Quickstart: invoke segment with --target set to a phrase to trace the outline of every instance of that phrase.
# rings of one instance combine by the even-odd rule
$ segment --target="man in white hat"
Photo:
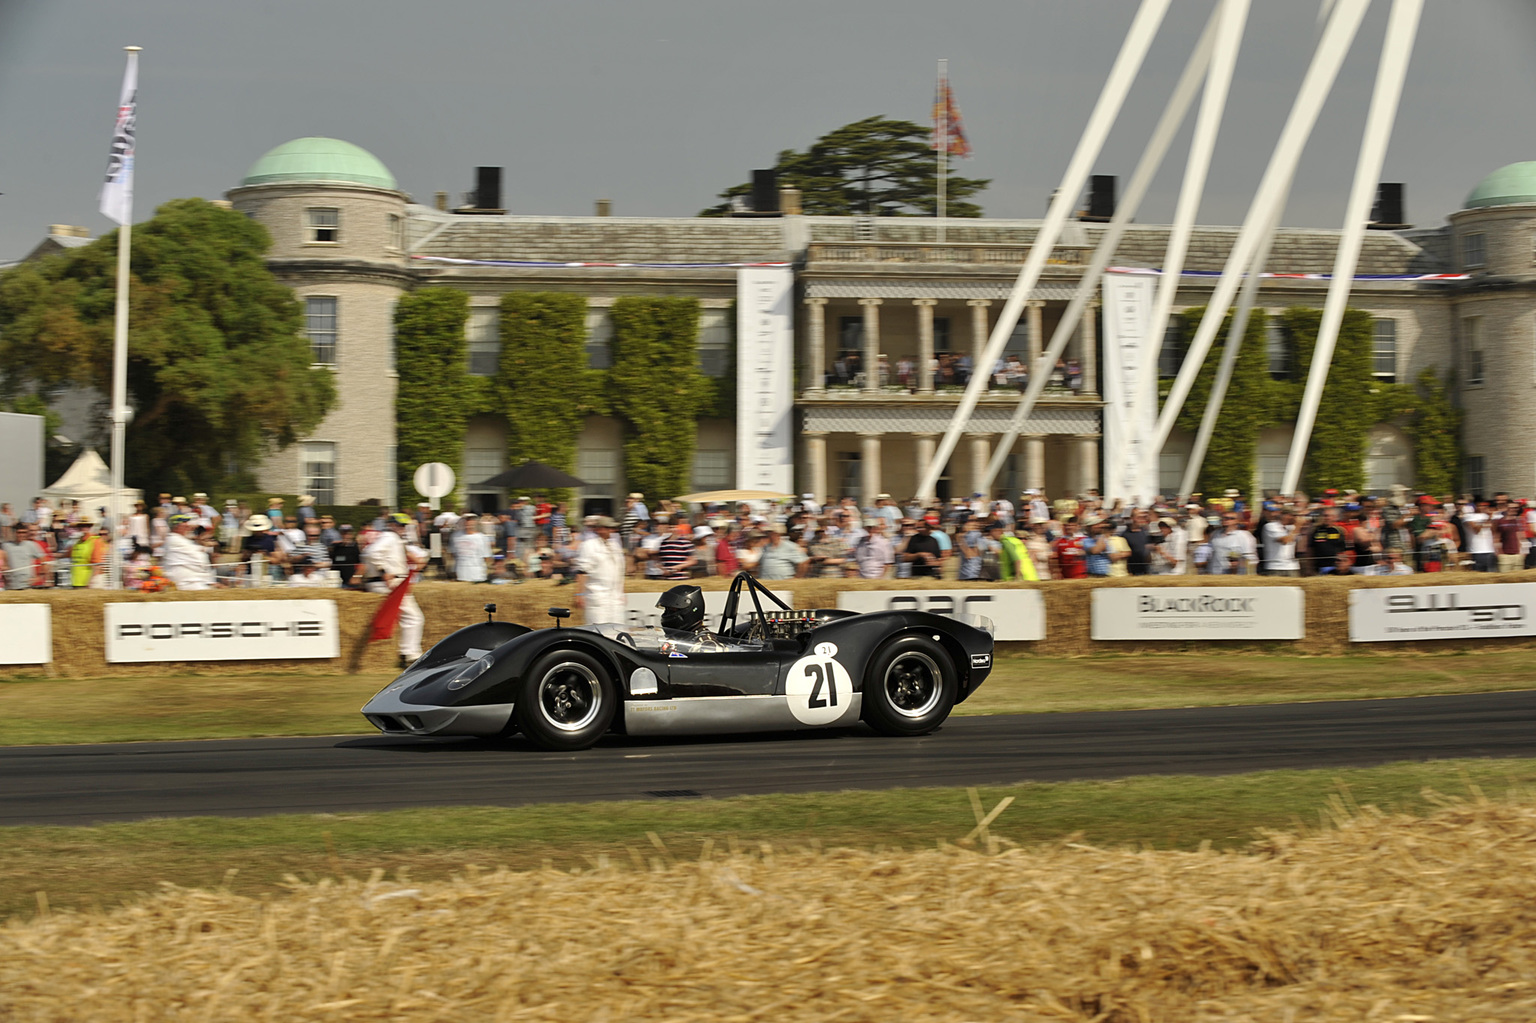
[[[616,523],[610,516],[597,516],[591,524],[592,535],[582,541],[577,551],[576,562],[579,583],[583,584],[576,597],[577,604],[584,609],[586,624],[625,623],[627,616],[626,596],[624,591],[627,561],[622,543],[615,534]]]
[[[170,532],[166,540],[161,557],[161,573],[180,590],[206,590],[214,587],[214,574],[207,549],[193,540],[190,534],[195,521],[190,513],[179,512],[170,518]]]
[[[371,581],[365,587],[373,593],[387,593],[406,582],[411,569],[425,563],[425,553],[419,548],[408,548],[404,539],[405,528],[411,523],[409,517],[402,513],[393,513],[385,518],[385,529],[362,555]],[[398,650],[399,666],[403,669],[421,656],[424,617],[413,595],[407,594],[400,605]]]

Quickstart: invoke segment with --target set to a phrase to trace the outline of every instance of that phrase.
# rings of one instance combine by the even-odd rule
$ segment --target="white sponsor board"
[[[1146,451],[1146,441],[1155,432],[1157,375],[1146,376],[1147,387],[1140,387],[1147,329],[1153,303],[1156,277],[1107,273],[1102,280],[1105,413],[1103,419],[1104,449],[1104,484],[1106,497],[1148,505],[1159,490],[1157,453]]]
[[[1177,588],[1148,587],[1144,588],[1103,588],[1092,591],[1091,636],[1093,640],[1292,640],[1303,638],[1305,622],[1304,592],[1298,587],[1245,587]]]
[[[52,663],[51,606],[47,604],[0,604],[0,665],[41,664]]]
[[[1413,640],[1536,636],[1536,583],[1509,583],[1503,584],[1356,589],[1349,592],[1349,638],[1351,642],[1384,642]]]
[[[105,605],[106,659],[110,663],[176,661],[333,658],[339,656],[339,626],[335,600],[250,600],[246,601],[189,601],[109,603]]]
[[[944,615],[963,613],[980,615],[991,619],[995,627],[994,639],[998,641],[1043,641],[1046,632],[1044,603],[1040,592],[1034,589],[994,589],[937,589],[841,592],[838,596],[838,608],[864,613],[892,610],[916,610]]]
[[[793,486],[793,437],[792,433],[793,387],[792,269],[786,267],[755,267],[738,270],[737,388],[737,488],[790,492]]]
[[[662,610],[656,606],[660,593],[626,594],[627,626],[659,626]],[[712,631],[717,631],[728,593],[724,591],[706,591],[703,595],[705,600],[706,626]],[[739,598],[737,615],[738,621],[744,621],[747,614],[757,609],[750,595],[743,592]],[[771,591],[789,607],[794,608],[794,592]],[[765,612],[781,610],[778,606],[765,598],[760,598]]]

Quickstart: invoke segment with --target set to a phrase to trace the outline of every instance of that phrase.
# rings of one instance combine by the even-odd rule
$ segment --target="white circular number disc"
[[[805,725],[826,725],[838,720],[847,710],[853,694],[852,678],[846,668],[835,659],[836,647],[829,643],[822,643],[809,655],[798,660],[790,667],[786,681],[786,695],[789,708],[796,720]]]

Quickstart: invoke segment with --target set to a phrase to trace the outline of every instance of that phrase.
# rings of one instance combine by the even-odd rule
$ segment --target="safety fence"
[[[816,579],[773,582],[772,589],[796,608],[839,607],[860,611],[905,608],[941,613],[974,613],[993,619],[1000,653],[1071,655],[1144,652],[1283,653],[1318,655],[1360,652],[1399,654],[1454,648],[1536,645],[1536,571],[1496,575],[1364,577],[1294,579],[1197,577],[1030,583],[1019,585],[931,580],[873,581]],[[390,670],[397,659],[395,642],[363,640],[383,596],[353,591],[258,588],[241,590],[150,594],[88,590],[25,591],[0,594],[0,677],[59,675],[75,677],[174,674],[245,674],[298,670],[320,674]],[[496,603],[496,618],[549,628],[548,608],[573,606],[578,587],[533,580],[519,587],[423,582],[412,589],[425,616],[427,644],[486,616],[482,605]],[[670,584],[652,581],[630,584],[627,613],[634,624],[655,624],[655,595]],[[701,580],[710,614],[719,614],[729,580]]]

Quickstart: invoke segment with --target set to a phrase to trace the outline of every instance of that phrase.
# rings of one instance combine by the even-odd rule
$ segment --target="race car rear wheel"
[[[946,719],[954,705],[958,688],[958,677],[951,658],[940,644],[922,635],[908,635],[893,640],[879,650],[871,663],[863,692],[863,715],[869,726],[886,735],[919,735],[932,731]]]
[[[536,660],[525,676],[515,701],[514,715],[520,731],[535,745],[552,750],[575,750],[590,747],[609,729],[619,705],[618,690],[605,666],[592,655],[576,650],[554,650]]]

